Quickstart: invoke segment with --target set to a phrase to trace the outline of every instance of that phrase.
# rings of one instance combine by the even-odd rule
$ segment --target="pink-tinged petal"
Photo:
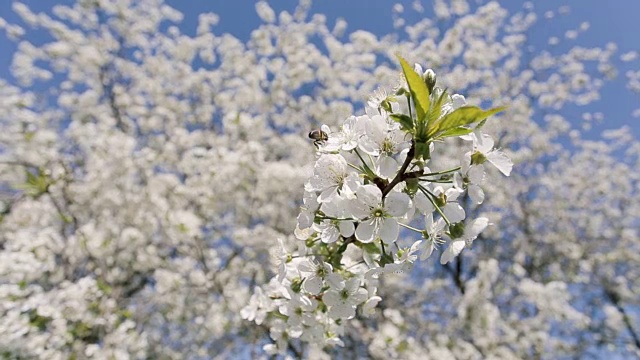
[[[374,219],[363,222],[361,222],[356,229],[355,234],[357,240],[364,243],[371,243],[374,239],[374,232],[375,228]]]
[[[344,237],[346,238],[351,236],[354,234],[355,228],[354,223],[350,221],[341,221],[339,224],[340,234]]]
[[[465,210],[457,203],[448,203],[441,209],[447,218],[451,223],[461,222],[466,216]]]
[[[410,198],[407,194],[398,192],[390,192],[387,196],[385,200],[384,208],[386,212],[392,216],[397,217],[402,216],[406,214],[410,206]]]
[[[392,218],[387,218],[382,220],[379,230],[379,236],[386,244],[390,244],[394,242],[397,238],[399,234],[399,226],[396,219]]]
[[[448,248],[444,251],[441,257],[440,261],[443,265],[447,263],[460,254],[460,252],[464,249],[465,245],[465,241],[463,240],[455,240],[450,243],[450,244]]]
[[[513,165],[512,161],[502,151],[494,150],[486,155],[488,161],[492,164],[502,173],[506,176],[509,176],[511,171],[512,171]]]
[[[320,293],[323,283],[322,278],[321,278],[317,276],[313,276],[311,277],[306,279],[303,283],[302,288],[307,292],[311,294],[316,295]]]

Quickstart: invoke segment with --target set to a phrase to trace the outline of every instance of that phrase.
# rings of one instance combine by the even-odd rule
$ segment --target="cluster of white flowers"
[[[483,163],[490,162],[508,177],[513,163],[504,153],[495,148],[492,138],[480,130],[487,117],[503,109],[499,108],[484,111],[474,106],[466,106],[464,97],[457,94],[451,96],[444,90],[436,86],[436,76],[431,69],[424,71],[417,63],[412,70],[401,57],[405,75],[391,96],[382,89],[371,97],[365,115],[348,117],[338,131],[332,131],[325,125],[309,134],[315,139],[319,154],[312,175],[305,184],[304,200],[295,231],[299,243],[296,251],[289,252],[281,239],[277,250],[278,273],[264,289],[257,288],[248,306],[243,309],[242,316],[259,324],[268,321],[275,344],[266,345],[264,350],[271,354],[287,352],[289,339],[299,339],[319,346],[344,344],[340,338],[344,333],[345,320],[355,318],[358,307],[364,316],[372,315],[382,298],[378,296],[379,276],[386,273],[408,271],[419,256],[422,261],[429,257],[439,245],[447,245],[439,261],[444,265],[451,261],[470,245],[489,224],[487,217],[468,218],[460,202],[467,198],[476,205],[483,202],[484,194],[479,186],[485,176]],[[465,149],[458,165],[447,169],[429,169],[437,146],[460,146],[444,138],[458,137],[464,140]],[[403,247],[399,238],[401,228],[406,228],[417,240]]]
[[[77,0],[28,6],[16,1],[0,17],[0,46],[11,59],[10,74],[0,81],[0,353],[4,358],[91,359],[159,358],[178,359],[265,357],[262,345],[280,339],[267,349],[277,351],[288,345],[287,356],[314,359],[341,358],[477,358],[586,357],[602,353],[623,358],[640,357],[634,307],[640,297],[640,185],[640,146],[629,127],[602,134],[605,140],[595,141],[597,131],[619,125],[634,108],[615,93],[615,73],[626,75],[630,92],[640,93],[638,63],[628,45],[597,44],[582,35],[546,49],[541,33],[563,39],[564,25],[545,32],[544,10],[563,15],[567,8],[536,9],[531,1],[521,9],[495,1],[443,0],[428,2],[405,0],[393,8],[394,33],[383,32],[384,24],[371,33],[358,26],[357,14],[319,14],[309,0],[300,0],[297,7],[262,0],[254,3],[262,23],[235,35],[228,33],[229,8],[206,4],[213,13],[196,14],[187,2],[156,0]],[[443,130],[416,132],[417,104],[409,110],[404,94],[389,90],[397,77],[394,53],[432,65],[442,77],[436,85],[463,93],[473,105],[509,104],[508,120],[490,119],[482,128],[518,165],[508,178],[494,167],[509,168],[488,137],[475,131],[432,141]],[[335,163],[347,176],[340,187],[324,183],[329,175],[309,180],[298,232],[294,232],[305,181],[313,174],[315,159],[319,175]],[[492,221],[468,250],[443,267],[437,264],[443,250],[461,248],[470,230],[481,226]],[[414,144],[414,158],[404,173],[412,174],[386,192]],[[463,107],[465,98],[453,94],[434,109],[449,111]],[[368,116],[348,118],[363,99],[382,84],[369,103]],[[313,132],[320,155],[304,135],[314,123],[330,127]],[[438,208],[451,223],[465,224],[459,237],[430,200],[437,199]],[[574,126],[577,105],[585,114],[583,132]],[[320,344],[344,342],[344,347],[308,346],[310,337]],[[381,201],[384,216],[371,216]],[[369,23],[389,15],[381,10]],[[340,296],[343,278],[347,301]],[[618,102],[597,102],[612,97]]]

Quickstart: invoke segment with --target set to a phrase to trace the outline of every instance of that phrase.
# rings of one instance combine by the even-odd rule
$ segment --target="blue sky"
[[[530,42],[539,50],[548,48],[547,41],[550,36],[556,36],[562,39],[565,31],[577,28],[583,21],[590,22],[590,29],[579,36],[578,40],[568,40],[558,46],[560,48],[578,43],[584,46],[602,46],[608,42],[617,43],[620,55],[629,51],[640,51],[640,43],[637,39],[640,29],[640,24],[637,20],[637,14],[640,14],[640,1],[632,0],[619,0],[606,2],[595,0],[568,0],[561,2],[554,0],[535,1],[536,12],[541,15],[538,23],[531,32]],[[214,12],[220,15],[221,21],[215,30],[220,33],[227,32],[243,40],[248,39],[250,32],[259,25],[260,21],[254,10],[254,1],[248,0],[224,1],[200,0],[167,0],[168,3],[185,14],[185,18],[181,26],[184,32],[194,34],[198,14],[204,12]],[[640,120],[631,116],[633,110],[640,107],[640,96],[633,94],[625,88],[626,84],[625,71],[622,67],[617,79],[607,84],[601,93],[602,99],[588,108],[580,107],[569,108],[564,114],[569,118],[580,118],[584,111],[600,111],[606,115],[603,124],[596,124],[587,136],[595,139],[603,129],[619,127],[623,125],[630,125],[636,137],[640,139]],[[326,14],[331,26],[337,17],[343,17],[349,24],[348,31],[363,29],[379,35],[393,32],[391,8],[396,1],[380,0],[315,0],[311,11]],[[15,45],[7,39],[4,33],[0,31],[0,77],[13,82],[9,72],[11,57]],[[421,1],[426,11],[422,15],[411,10],[411,0],[398,0],[404,5],[406,18],[410,23],[422,16],[430,16],[430,1],[426,0]],[[23,2],[33,9],[47,11],[54,4],[71,3],[71,0],[49,1],[27,0]],[[20,22],[11,9],[11,0],[0,1],[0,16],[11,23]],[[551,22],[541,17],[548,10],[557,10],[560,5],[568,5],[571,9],[568,15],[555,17]],[[275,10],[294,10],[297,0],[271,1]],[[500,0],[501,5],[513,12],[521,9],[525,1],[521,0]],[[35,31],[27,39],[37,43],[44,39],[42,32]],[[640,68],[640,60],[625,64],[627,68]]]

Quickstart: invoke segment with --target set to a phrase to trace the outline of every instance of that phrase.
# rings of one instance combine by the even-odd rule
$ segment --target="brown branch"
[[[616,308],[621,314],[626,327],[632,338],[636,348],[640,349],[640,336],[636,332],[632,324],[628,314],[626,312],[620,302],[620,297],[613,289],[607,288],[605,285],[604,292],[608,300],[612,302]]]
[[[404,162],[396,175],[392,181],[382,189],[382,198],[384,199],[389,192],[398,184],[404,181],[409,178],[420,176],[418,175],[412,175],[415,173],[422,173],[421,171],[419,172],[405,173],[412,160],[414,159],[415,153],[415,143],[416,142],[412,141],[410,150],[409,151]]]
[[[461,275],[462,265],[460,260],[460,256],[458,256],[455,270],[448,264],[444,265],[443,267],[446,271],[448,273],[452,276],[452,281],[453,279],[454,283],[459,290],[461,294],[465,293],[464,281],[463,283]]]

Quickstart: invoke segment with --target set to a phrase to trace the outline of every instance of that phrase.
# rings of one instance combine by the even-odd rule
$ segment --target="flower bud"
[[[299,293],[301,290],[302,285],[303,281],[300,277],[293,279],[291,283],[291,288],[295,293]]]
[[[431,93],[432,93],[434,88],[436,84],[436,75],[435,73],[432,69],[428,69],[424,72],[423,77],[424,79],[426,84],[430,94]]]

